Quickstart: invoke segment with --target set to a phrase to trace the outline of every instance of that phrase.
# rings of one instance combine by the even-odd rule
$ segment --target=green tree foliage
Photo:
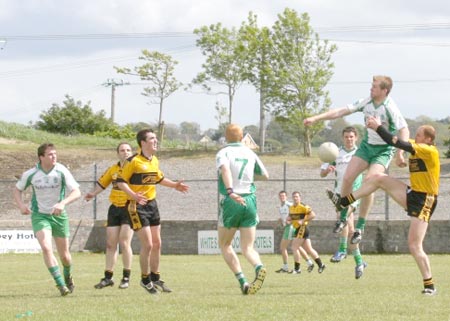
[[[162,142],[163,138],[163,122],[162,117],[164,101],[172,94],[182,86],[182,83],[178,81],[174,75],[175,67],[178,63],[175,59],[174,61],[171,56],[155,51],[142,50],[142,54],[138,59],[144,62],[142,65],[134,67],[133,69],[122,67],[114,67],[118,73],[136,76],[140,77],[141,80],[149,82],[150,86],[144,88],[142,94],[143,95],[152,98],[149,104],[157,104],[159,108],[158,128],[160,141]]]
[[[334,66],[331,60],[332,53],[337,50],[336,46],[330,44],[326,41],[320,41],[318,34],[311,29],[309,16],[305,13],[299,16],[294,10],[286,9],[282,14],[278,15],[278,20],[273,27],[274,56],[272,60],[274,75],[267,92],[268,98],[273,106],[276,119],[282,123],[285,129],[294,134],[303,146],[303,152],[305,156],[311,156],[311,138],[323,128],[323,123],[304,128],[303,120],[310,116],[327,110],[331,104],[328,92],[325,87],[332,76],[332,70]]]
[[[129,126],[133,131],[137,133],[139,131],[143,129],[148,129],[146,128],[153,129],[157,128],[157,124],[152,124],[144,122],[138,122],[136,123],[129,123],[125,126]]]
[[[185,140],[188,145],[192,141],[198,141],[200,138],[200,126],[198,123],[194,122],[182,122],[180,125],[180,132],[182,136]]]
[[[266,114],[269,110],[268,102],[265,94],[270,83],[270,79],[273,78],[272,60],[274,55],[272,54],[273,50],[273,43],[271,30],[267,27],[259,28],[257,22],[257,16],[250,11],[247,22],[242,23],[239,33],[240,46],[245,54],[246,59],[245,63],[244,78],[252,84],[258,91],[260,95],[259,103],[260,107],[259,134],[259,139],[260,151],[263,152],[265,147]],[[255,134],[254,138],[258,137]]]
[[[122,127],[116,124],[113,124],[107,131],[103,131],[95,132],[94,135],[98,137],[110,137],[116,139],[121,139],[126,140],[131,143],[131,142],[135,140],[136,134],[136,132],[131,125],[126,125]]]
[[[68,95],[66,95],[62,106],[54,103],[51,108],[46,111],[43,111],[40,115],[41,120],[36,122],[35,127],[38,129],[54,133],[58,133],[66,135],[87,134],[93,134],[96,132],[104,132],[115,126],[114,125],[111,120],[105,116],[106,114],[104,110],[94,113],[90,105],[90,102],[84,104],[80,101],[76,101]]]
[[[202,65],[203,70],[192,80],[192,85],[201,85],[203,89],[210,93],[227,95],[229,103],[228,110],[228,123],[232,123],[232,118],[233,100],[237,89],[244,82],[243,72],[246,59],[245,53],[239,45],[239,35],[235,28],[228,29],[217,23],[218,24],[207,26],[203,26],[193,31],[199,37],[196,42],[196,45],[201,48],[202,54],[206,57],[206,61]],[[226,87],[226,92],[213,90],[212,86]]]

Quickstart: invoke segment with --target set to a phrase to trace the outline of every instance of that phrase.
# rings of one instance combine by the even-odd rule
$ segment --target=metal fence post
[[[283,189],[284,191],[288,190],[286,188],[287,181],[286,183],[287,169],[287,163],[285,160],[283,163]]]
[[[387,192],[385,190],[385,201],[384,199],[385,205],[385,221],[389,221],[389,215],[390,217],[389,208],[389,196]],[[389,167],[386,171],[386,174],[389,175]]]
[[[96,220],[97,218],[97,199],[98,198],[94,197],[93,204],[93,219]],[[94,168],[93,175],[94,173],[94,178],[93,180],[94,184],[93,188],[95,189],[97,178],[97,165],[98,164],[94,163]]]

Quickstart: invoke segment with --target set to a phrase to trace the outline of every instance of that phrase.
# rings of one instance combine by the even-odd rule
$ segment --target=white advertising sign
[[[6,253],[10,252],[19,253],[36,253],[41,251],[39,244],[32,230],[0,230],[0,253]]]
[[[220,254],[220,250],[218,242],[218,234],[216,230],[207,230],[203,231],[198,231],[198,254]],[[256,230],[256,236],[254,245],[256,250],[260,253],[268,254],[269,253],[274,253],[274,230]],[[240,245],[240,234],[238,230],[233,240],[232,245],[233,249],[237,252],[241,252]]]

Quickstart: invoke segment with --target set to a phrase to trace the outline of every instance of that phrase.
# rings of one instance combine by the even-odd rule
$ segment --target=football
[[[321,161],[325,163],[330,163],[335,161],[338,155],[339,151],[338,147],[334,143],[330,142],[325,142],[320,145],[318,152],[318,155]]]

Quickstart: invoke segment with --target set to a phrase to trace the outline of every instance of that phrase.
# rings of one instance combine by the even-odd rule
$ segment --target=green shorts
[[[284,228],[282,239],[285,240],[292,240],[294,237],[295,228],[293,228],[291,224],[287,224]]]
[[[69,227],[69,222],[67,214],[62,214],[59,216],[37,213],[33,213],[31,218],[32,222],[33,232],[35,233],[39,231],[44,229],[48,229],[52,231],[52,236],[55,237],[69,238],[70,234]]]
[[[394,154],[395,148],[389,145],[371,145],[364,141],[363,141],[357,150],[354,155],[366,161],[369,165],[374,164],[379,164],[383,166],[387,169],[392,159]]]
[[[259,222],[259,218],[257,214],[257,209],[256,198],[255,194],[248,194],[244,195],[240,195],[245,199],[245,207],[239,204],[229,197],[225,197],[221,202],[220,206],[220,210],[218,224],[221,227],[231,228],[248,227],[252,227],[256,226]]]

